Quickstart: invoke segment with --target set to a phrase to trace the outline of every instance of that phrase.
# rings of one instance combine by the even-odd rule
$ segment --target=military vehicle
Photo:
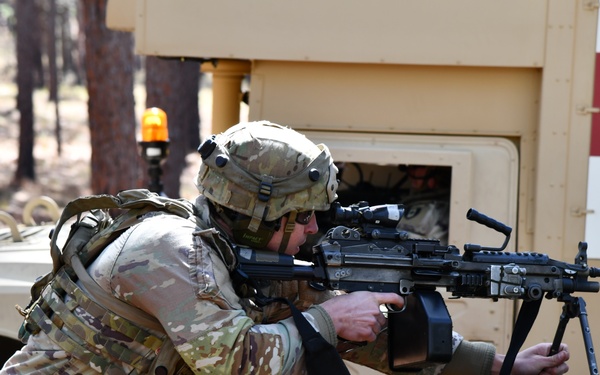
[[[219,132],[240,121],[240,98],[247,97],[249,120],[267,120],[288,125],[306,134],[312,141],[327,143],[335,160],[345,166],[340,194],[368,201],[402,199],[399,189],[411,164],[450,168],[448,242],[461,247],[465,243],[499,244],[502,240],[496,233],[464,219],[470,206],[516,229],[508,250],[544,252],[556,260],[572,261],[585,234],[586,218],[591,213],[586,206],[591,117],[600,110],[593,106],[593,95],[598,2],[545,0],[486,2],[468,0],[415,2],[406,0],[382,0],[375,2],[344,0],[288,2],[272,1],[251,2],[192,0],[108,0],[107,27],[134,33],[136,54],[198,60],[200,70],[213,76],[212,132]],[[507,350],[519,302],[461,299],[447,300],[455,328],[469,339],[493,342],[502,353]],[[563,305],[550,300],[544,303],[525,345],[552,340]],[[579,326],[572,322],[563,337],[570,347],[572,373],[587,373],[587,363]],[[590,316],[600,311],[600,303],[595,295],[587,299]],[[600,325],[590,318],[593,340],[600,343]],[[241,92],[243,79],[250,81],[248,93]],[[590,264],[598,268],[599,260],[590,258]],[[1,327],[12,338],[10,330]]]
[[[135,0],[108,0],[107,27],[134,33],[136,54],[198,60],[201,71],[212,74],[213,86],[212,132],[219,132],[239,121],[240,97],[247,94],[249,120],[267,120],[292,126],[315,141],[328,144],[335,160],[345,164],[342,186],[351,197],[394,199],[406,166],[414,164],[451,167],[449,227],[449,243],[462,247],[463,243],[501,244],[494,232],[464,219],[470,206],[516,229],[508,250],[546,253],[553,258],[572,262],[585,235],[588,167],[592,114],[599,111],[593,105],[598,2],[585,0],[563,1],[547,0],[484,2],[476,0],[432,1],[384,0],[375,2],[348,0],[285,2],[277,1]],[[492,341],[503,352],[508,346],[519,302],[447,300],[456,329],[470,339]],[[563,305],[550,301],[544,303],[526,344],[552,340]],[[574,373],[588,372],[579,325],[571,322],[564,337],[572,352],[571,368]],[[586,299],[591,316],[600,311],[600,300],[594,294]],[[600,327],[592,317],[590,322],[594,340],[600,343]],[[241,92],[241,81],[249,78],[249,93]]]
[[[0,306],[0,364],[4,363],[8,357],[22,346],[17,336],[22,319],[15,306],[25,307],[30,298],[30,289],[36,278],[52,271],[52,261],[49,251],[49,235],[53,227],[53,223],[60,217],[60,209],[53,199],[49,197],[42,196],[31,200],[23,207],[23,223],[18,223],[13,216],[4,211],[0,211],[0,222],[4,224],[0,229],[0,294],[2,302]],[[34,212],[41,208],[45,210],[44,216],[49,217],[49,223],[37,223],[34,218]]]

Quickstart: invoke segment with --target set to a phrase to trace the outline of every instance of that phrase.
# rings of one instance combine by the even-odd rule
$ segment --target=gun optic
[[[390,228],[395,228],[398,224],[404,213],[404,206],[401,204],[387,204],[370,207],[367,202],[363,202],[346,207],[342,207],[340,203],[333,203],[330,210],[331,218],[334,224],[344,225],[355,224],[353,225],[364,224],[374,224]]]

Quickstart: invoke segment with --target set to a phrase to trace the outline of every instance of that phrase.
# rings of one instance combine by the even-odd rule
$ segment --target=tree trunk
[[[87,85],[89,98],[88,107],[91,143],[92,147],[91,164],[91,190],[97,194],[104,193],[115,194],[121,190],[144,186],[144,169],[137,149],[133,89],[133,39],[131,34],[108,30],[105,24],[106,8],[106,0],[86,0],[82,2],[83,17],[86,40],[85,44],[86,52],[85,60]]]
[[[32,27],[32,43],[29,47],[32,51],[34,61],[33,66],[34,88],[44,88],[46,85],[46,74],[43,61],[44,51],[44,35],[46,28],[46,24],[44,16],[45,12],[44,4],[38,0],[34,1],[35,5],[35,18],[31,18],[33,23],[28,27]]]
[[[77,23],[81,26],[79,26],[76,40],[77,46],[74,50],[76,63],[75,65],[78,70],[78,74],[77,75],[81,81],[79,82],[87,87],[87,84],[85,81],[86,77],[85,56],[85,40],[86,40],[84,27],[83,26],[84,22],[83,17],[83,1],[75,1]]]
[[[16,2],[16,30],[17,68],[17,84],[18,88],[17,101],[17,108],[20,114],[19,127],[20,127],[19,144],[19,152],[16,172],[11,185],[20,186],[24,179],[35,180],[35,170],[33,153],[34,139],[33,89],[34,85],[34,79],[33,75],[35,64],[35,49],[31,47],[36,45],[36,40],[35,36],[37,31],[33,26],[37,25],[37,8],[34,0],[20,0]]]
[[[58,8],[58,17],[60,26],[60,41],[62,61],[62,71],[63,79],[72,73],[73,77],[73,82],[77,85],[81,85],[83,81],[80,73],[80,69],[75,62],[79,53],[79,47],[76,40],[74,40],[70,22],[70,10],[72,6],[71,4],[65,3]]]
[[[56,45],[57,41],[56,34],[56,21],[57,11],[56,0],[49,0],[49,5],[47,13],[47,27],[46,40],[49,76],[49,101],[57,102],[58,94],[58,75],[57,62]]]
[[[200,66],[198,62],[163,59],[155,57],[146,57],[146,88],[147,94],[146,107],[158,107],[165,111],[168,118],[170,146],[169,156],[163,166],[163,191],[167,196],[175,198],[180,197],[180,178],[183,170],[186,166],[186,154],[197,149],[199,142],[199,108],[198,104],[200,75]]]
[[[49,100],[54,103],[55,115],[55,136],[57,144],[57,153],[60,157],[62,153],[62,141],[60,117],[58,91],[59,79],[58,75],[56,45],[57,44],[56,31],[57,6],[56,0],[49,0],[49,9],[47,15],[48,23],[47,44],[48,54],[48,65],[50,81],[49,82]]]

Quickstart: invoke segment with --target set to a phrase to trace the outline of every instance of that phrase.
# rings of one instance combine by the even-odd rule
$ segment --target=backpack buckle
[[[261,201],[265,202],[269,200],[272,193],[273,188],[272,184],[267,182],[261,181],[260,185],[259,186],[258,197]]]

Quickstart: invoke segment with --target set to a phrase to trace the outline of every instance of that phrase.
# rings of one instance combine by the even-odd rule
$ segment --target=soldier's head
[[[322,144],[316,145],[301,134],[287,127],[264,121],[239,124],[218,135],[214,135],[199,147],[203,162],[195,182],[201,193],[212,203],[213,208],[228,225],[236,242],[243,245],[290,253],[297,251],[296,236],[302,243],[307,233],[316,232],[317,228],[314,211],[325,211],[337,197],[337,171],[327,147]]]
[[[451,168],[449,167],[424,165],[411,165],[406,168],[407,177],[409,177],[410,187],[411,191],[415,192],[419,192],[449,187],[451,180]]]

